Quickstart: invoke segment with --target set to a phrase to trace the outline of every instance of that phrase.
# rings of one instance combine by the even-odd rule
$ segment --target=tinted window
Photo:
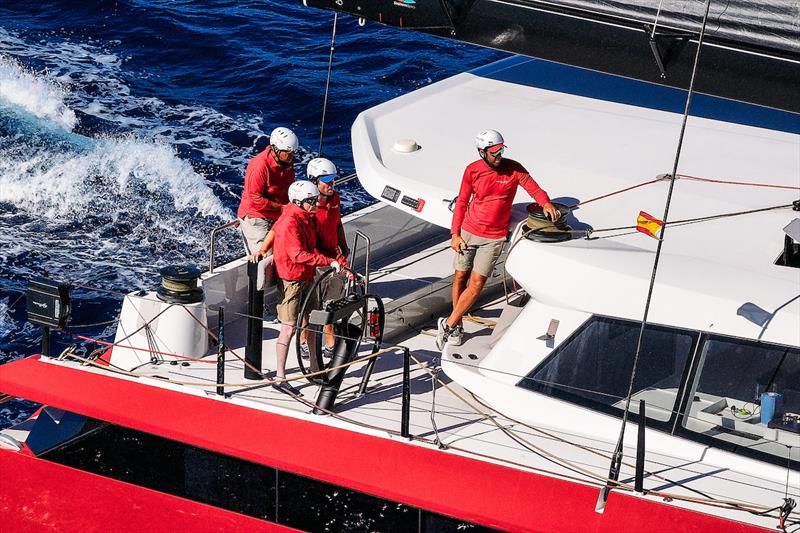
[[[518,385],[522,387],[580,403],[587,403],[615,410],[624,408],[640,327],[639,323],[602,317],[592,317],[580,330],[563,344],[541,365],[528,374]],[[670,420],[687,362],[692,352],[697,336],[694,332],[649,325],[646,329],[633,391],[632,412],[638,411],[638,399],[646,400],[647,417],[663,421]]]
[[[793,460],[800,458],[800,433],[791,427],[775,427],[775,422],[781,421],[783,412],[800,413],[800,351],[796,348],[758,343],[725,337],[711,337],[704,344],[694,384],[694,393],[690,399],[683,425],[686,429],[729,444],[748,453],[763,452],[786,459],[790,446],[795,449],[791,451]],[[769,427],[770,420],[762,419],[761,394],[766,391],[773,393],[776,405],[773,427]]]
[[[346,531],[351,532],[393,531],[431,533],[470,531],[485,532],[494,530],[421,509],[338,486],[123,427],[103,423],[90,419],[91,433],[41,455],[45,459],[86,471],[237,512],[314,532]]]

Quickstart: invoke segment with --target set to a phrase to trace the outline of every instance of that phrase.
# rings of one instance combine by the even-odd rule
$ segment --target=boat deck
[[[311,412],[320,389],[300,375],[292,343],[287,373],[302,393],[301,398],[258,381],[243,379],[246,331],[246,319],[241,315],[226,322],[226,344],[229,348],[225,367],[226,397],[216,394],[216,353],[200,361],[161,361],[136,368],[136,382],[179,391],[206,394],[207,398],[395,440],[405,440],[400,436],[402,411],[403,371],[402,347],[410,350],[410,432],[413,444],[522,470],[601,487],[606,479],[614,444],[575,431],[571,433],[508,418],[483,403],[440,371],[441,354],[434,345],[435,323],[431,320],[420,326],[406,324],[396,336],[396,349],[383,353],[377,360],[366,394],[357,395],[367,363],[360,363],[348,369],[333,411],[335,415],[316,415]],[[635,496],[663,502],[665,493],[675,497],[712,499],[772,507],[782,500],[787,484],[706,464],[648,451],[644,487],[661,495]],[[387,303],[403,301],[404,295],[424,293],[447,281],[452,259],[446,240],[439,240],[409,255],[383,265],[371,273],[371,291],[387,296]],[[462,365],[470,366],[469,346],[488,346],[487,338],[507,303],[502,294],[474,310],[475,320],[465,321],[466,342]],[[675,499],[670,504],[719,516],[766,527],[774,526],[776,518],[751,515],[743,511]],[[274,376],[275,345],[280,325],[264,321],[262,372],[268,380]],[[620,481],[625,485],[620,490],[633,495],[635,449],[626,446]],[[56,364],[79,367],[74,361],[52,361]],[[359,355],[369,355],[371,347],[364,345]],[[82,366],[85,371],[107,373],[100,369]],[[618,419],[609,419],[609,424],[619,424]],[[429,278],[421,278],[422,267]],[[635,435],[634,424],[628,431]]]

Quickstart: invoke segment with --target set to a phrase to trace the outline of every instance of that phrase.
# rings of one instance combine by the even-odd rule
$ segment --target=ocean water
[[[95,338],[112,338],[123,292],[156,285],[158,268],[175,263],[207,264],[209,229],[235,218],[247,160],[266,146],[268,133],[279,124],[293,128],[302,141],[297,176],[303,176],[303,163],[317,154],[333,13],[303,7],[299,1],[93,0],[0,1],[0,364],[39,352],[40,330],[26,321],[23,292],[30,277],[47,276],[72,284],[73,330]],[[325,127],[324,155],[335,161],[344,175],[353,171],[348,131],[358,112],[426,84],[502,57],[500,53],[368,23],[360,28],[354,18],[344,16],[339,19],[332,83]],[[0,428],[28,417],[34,405],[13,400],[0,405]],[[371,201],[355,181],[342,189],[346,210],[355,209]],[[229,232],[220,241],[222,258],[240,254],[237,237]],[[55,349],[79,341],[60,334]]]

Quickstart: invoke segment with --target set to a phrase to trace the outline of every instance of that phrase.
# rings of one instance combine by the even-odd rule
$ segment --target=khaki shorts
[[[247,248],[247,254],[249,255],[259,250],[263,241],[275,222],[274,220],[257,218],[246,217],[239,220],[240,224],[239,228],[246,242]]]
[[[488,278],[492,273],[495,265],[502,252],[505,241],[505,238],[492,239],[476,236],[466,231],[462,230],[461,235],[466,244],[461,253],[456,253],[454,261],[454,270],[467,272],[472,271]]]
[[[304,281],[282,280],[278,277],[277,282],[277,293],[279,302],[277,305],[277,315],[279,320],[284,323],[297,323],[300,308],[313,283],[310,281]],[[307,312],[316,308],[316,298],[312,296],[307,307]]]

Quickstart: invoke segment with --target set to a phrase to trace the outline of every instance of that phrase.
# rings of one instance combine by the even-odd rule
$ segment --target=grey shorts
[[[492,239],[476,236],[466,231],[462,230],[461,235],[466,244],[461,253],[456,253],[454,261],[454,269],[458,271],[467,272],[472,271],[488,278],[491,275],[495,265],[502,252],[506,239],[502,238]]]
[[[276,221],[269,219],[254,218],[246,217],[239,220],[240,224],[239,228],[247,244],[247,254],[249,255],[259,250],[262,242]]]

